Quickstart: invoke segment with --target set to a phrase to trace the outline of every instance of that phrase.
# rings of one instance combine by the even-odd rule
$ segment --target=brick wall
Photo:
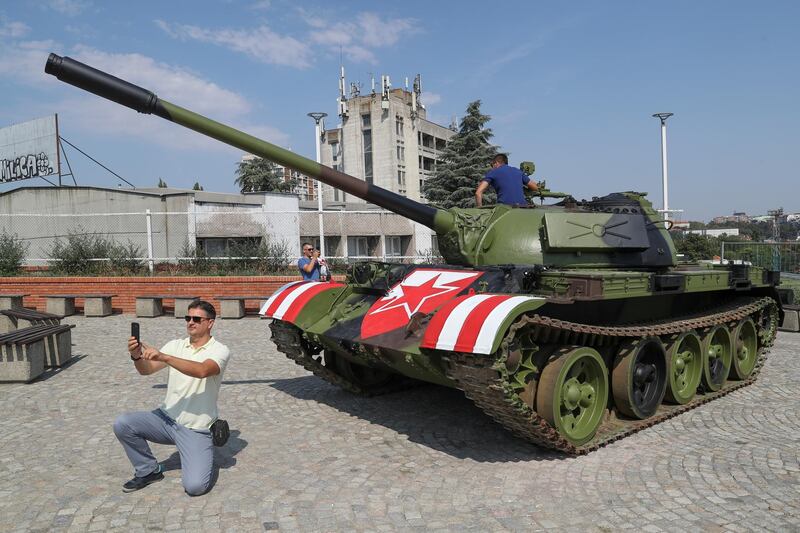
[[[198,276],[158,277],[31,277],[8,277],[0,278],[0,294],[28,294],[23,301],[24,306],[44,311],[46,306],[45,295],[74,294],[114,294],[112,305],[114,312],[135,314],[135,296],[156,295],[198,296],[209,301],[219,309],[219,302],[215,297],[224,296],[269,296],[278,288],[287,282],[297,280],[298,276],[260,276],[202,277]],[[246,301],[247,312],[258,312],[259,300]],[[83,300],[77,297],[76,307],[83,307]],[[345,276],[334,276],[338,280],[342,280]],[[171,306],[173,302],[167,301],[164,305]]]

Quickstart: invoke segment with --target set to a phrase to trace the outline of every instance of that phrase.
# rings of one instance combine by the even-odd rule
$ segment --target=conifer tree
[[[461,119],[458,133],[451,138],[442,152],[434,175],[424,182],[422,194],[431,203],[445,208],[456,207],[475,207],[474,193],[481,179],[491,169],[491,160],[497,152],[497,147],[488,142],[493,135],[491,129],[484,127],[491,117],[480,112],[481,101],[477,100],[468,104],[465,116]],[[483,197],[483,205],[490,205],[496,202],[496,195],[488,190]]]
[[[238,163],[236,173],[237,177],[235,182],[240,188],[242,193],[249,192],[280,192],[287,193],[292,191],[296,185],[296,180],[292,179],[288,181],[284,181],[282,169],[272,162],[262,158],[257,157],[250,159],[244,160]]]
[[[193,190],[198,191],[202,191],[205,189],[198,183],[200,182],[195,182],[195,183],[192,188]]]
[[[160,188],[168,188],[168,186],[166,182],[161,178],[159,178],[159,181],[157,187]]]

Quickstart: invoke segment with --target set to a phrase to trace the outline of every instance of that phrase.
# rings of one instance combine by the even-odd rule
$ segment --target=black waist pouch
[[[211,425],[210,429],[213,445],[219,447],[225,445],[229,438],[230,433],[228,424],[226,420],[218,419]]]

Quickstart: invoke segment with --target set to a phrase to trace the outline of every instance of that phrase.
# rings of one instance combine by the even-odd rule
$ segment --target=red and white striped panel
[[[318,294],[327,290],[342,287],[342,283],[304,281],[296,281],[285,285],[276,291],[266,302],[259,313],[269,318],[288,321],[293,323],[305,305]]]
[[[519,296],[496,294],[480,294],[478,295],[467,295],[456,298],[444,305],[432,318],[424,334],[420,347],[452,351],[488,354],[492,352],[492,346],[502,324],[518,307],[537,301],[544,301],[545,297]]]

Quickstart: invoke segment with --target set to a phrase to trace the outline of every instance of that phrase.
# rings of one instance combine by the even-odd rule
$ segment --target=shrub
[[[0,236],[0,276],[13,276],[18,274],[21,270],[23,260],[27,252],[29,245],[21,241],[16,234],[10,235],[4,231]]]
[[[144,273],[146,269],[146,262],[143,258],[144,254],[142,248],[134,243],[129,242],[126,246],[118,243],[111,243],[108,249],[108,257],[107,268],[109,275],[139,275]]]
[[[108,257],[108,253],[111,246],[107,240],[94,233],[85,233],[80,227],[75,230],[69,232],[65,240],[57,239],[54,243],[49,255],[50,259],[54,261],[51,266],[53,271],[60,274],[75,275],[95,275],[101,273],[104,267],[103,262],[95,259],[104,259]]]

